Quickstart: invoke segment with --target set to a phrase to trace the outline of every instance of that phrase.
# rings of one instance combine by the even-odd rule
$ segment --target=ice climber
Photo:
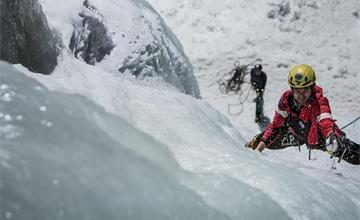
[[[291,146],[299,146],[305,144],[309,150],[309,154],[313,148],[328,152],[333,157],[338,157],[340,161],[342,159],[352,164],[359,165],[360,161],[360,146],[346,137],[345,133],[339,129],[332,116],[330,106],[327,98],[323,96],[323,89],[315,84],[316,79],[315,70],[309,65],[303,63],[292,68],[288,74],[288,82],[290,89],[284,92],[281,97],[274,117],[271,123],[264,132],[257,135],[249,142],[245,146],[261,152],[266,148],[271,149],[282,149]]]
[[[266,73],[262,71],[262,65],[260,64],[256,64],[251,70],[250,74],[251,76],[251,84],[256,93],[256,97],[254,100],[256,104],[255,117],[255,121],[256,123],[260,123],[262,122],[264,117],[263,110],[264,101],[263,98],[265,88],[267,79]]]

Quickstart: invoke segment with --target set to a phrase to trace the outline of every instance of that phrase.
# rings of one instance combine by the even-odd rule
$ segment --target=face
[[[260,75],[261,71],[260,69],[256,69],[255,72],[257,75]]]
[[[306,87],[308,88],[303,88],[299,89],[295,88],[292,89],[294,98],[296,102],[300,105],[304,105],[309,98],[310,98],[311,94],[311,87]]]

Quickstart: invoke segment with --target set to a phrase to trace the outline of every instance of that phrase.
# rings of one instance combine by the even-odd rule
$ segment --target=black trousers
[[[326,151],[325,140],[320,134],[319,139],[320,145],[310,146],[303,137],[297,136],[291,132],[292,127],[282,127],[284,128],[275,129],[273,133],[269,139],[270,140],[267,144],[266,148],[273,150],[283,149],[289,147],[297,147],[306,144],[309,149],[316,149]],[[337,138],[338,144],[338,150],[332,155],[342,159],[349,163],[356,165],[360,165],[360,145],[354,142],[347,138],[344,132],[341,132],[341,137]],[[264,133],[264,131],[254,137],[244,146],[251,148],[255,150],[261,139]]]
[[[257,95],[255,99],[256,106],[255,115],[255,119],[258,120],[262,120],[264,114],[263,113],[264,100],[263,98],[264,92],[262,91],[258,91],[260,92],[256,92],[256,96]]]

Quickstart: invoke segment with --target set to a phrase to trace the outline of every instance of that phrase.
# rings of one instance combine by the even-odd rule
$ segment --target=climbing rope
[[[341,128],[341,130],[342,130],[347,127],[354,123],[358,120],[360,119],[360,116],[358,117],[346,125]]]
[[[341,155],[340,154],[338,161],[336,162],[340,163],[344,156],[347,151],[350,151],[350,148],[342,143],[340,140],[338,143],[344,150]],[[354,123],[358,120],[360,119],[360,116],[356,118],[341,128],[340,130],[342,130]],[[311,149],[309,149],[309,161],[311,156]],[[334,156],[329,157],[331,158]],[[334,166],[335,165],[331,166],[334,167]]]
[[[248,101],[251,90],[251,83],[244,80],[245,77],[250,74],[249,66],[254,64],[252,63],[245,65],[240,65],[239,61],[235,61],[234,67],[231,71],[224,74],[216,81],[207,86],[210,87],[218,83],[218,87],[221,94],[229,94],[238,95],[238,100],[236,104],[228,103],[227,110],[228,114],[234,116],[238,116],[243,112],[244,108],[244,103]],[[248,84],[247,85],[244,90],[243,86],[244,84]],[[236,108],[238,110],[235,112],[232,110]],[[236,78],[235,74],[239,74]],[[239,70],[241,72],[235,72]],[[240,109],[237,108],[240,106]]]
[[[238,98],[238,103],[234,104],[228,103],[228,106],[227,111],[229,115],[236,116],[240,115],[243,112],[244,108],[244,103],[248,101],[249,100],[249,96],[251,91],[251,84],[249,83],[247,83],[248,85],[245,89],[240,91]],[[240,111],[239,109],[236,113],[232,112],[232,109],[237,107],[240,106]]]

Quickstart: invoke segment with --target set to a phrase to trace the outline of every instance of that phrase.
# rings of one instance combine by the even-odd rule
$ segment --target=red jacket
[[[326,139],[334,128],[334,133],[338,138],[340,131],[337,126],[334,127],[335,123],[331,115],[331,110],[327,98],[323,96],[323,89],[316,85],[312,87],[312,94],[311,96],[304,106],[295,110],[292,103],[294,103],[291,89],[284,92],[280,99],[275,115],[272,122],[268,127],[264,133],[262,139],[267,145],[272,141],[268,139],[273,135],[274,129],[284,127],[286,126],[286,119],[297,119],[301,121],[306,125],[308,129],[307,136],[305,139],[309,147],[315,146],[319,144],[319,136],[318,128],[320,128],[322,136]]]

